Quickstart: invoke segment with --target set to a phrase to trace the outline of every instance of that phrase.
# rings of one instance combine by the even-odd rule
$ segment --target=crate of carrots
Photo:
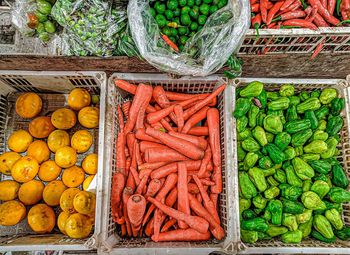
[[[165,75],[114,74],[109,81],[115,85],[109,96],[107,116],[112,121],[108,127],[112,146],[107,163],[110,167],[104,181],[108,193],[106,197],[104,215],[101,252],[113,251],[119,254],[130,253],[130,246],[135,254],[142,251],[153,252],[166,248],[162,242],[170,242],[172,248],[193,248],[195,252],[207,254],[213,251],[228,250],[233,248],[233,200],[228,197],[233,195],[232,189],[231,164],[232,152],[229,126],[232,119],[231,114],[225,115],[232,109],[231,88],[226,81],[215,77],[208,77],[201,80],[180,79],[171,81]]]
[[[313,59],[319,52],[333,52],[346,53],[350,52],[350,47],[349,43],[350,37],[350,29],[349,25],[350,11],[350,0],[281,0],[277,1],[261,0],[250,0],[252,17],[251,20],[251,28],[248,32],[239,53],[246,54],[265,54],[288,53],[314,53]]]

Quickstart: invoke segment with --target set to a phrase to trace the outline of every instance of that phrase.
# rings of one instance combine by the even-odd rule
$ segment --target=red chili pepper
[[[252,25],[252,26],[256,31],[257,39],[259,36],[259,28],[261,24],[262,18],[261,20],[261,16],[262,15],[258,14],[254,17],[253,17],[251,21]]]
[[[258,0],[250,0],[250,5],[252,5],[258,3]]]
[[[177,45],[173,42],[164,34],[161,35],[163,40],[173,49],[177,52],[179,52],[179,49]]]
[[[299,10],[295,11],[289,12],[282,14],[273,20],[273,21],[286,20],[293,19],[302,18],[306,16],[306,13],[305,12],[301,10]]]
[[[325,40],[322,41],[322,42],[317,45],[311,57],[310,56],[310,60],[313,60],[321,51],[324,45]]]
[[[38,26],[39,22],[37,16],[33,13],[27,13],[28,21],[27,26],[32,29],[34,29]]]
[[[329,27],[329,25],[319,13],[317,13],[316,12],[315,17],[313,21],[318,27]]]
[[[256,4],[252,4],[251,7],[251,12],[256,12],[254,13],[259,12],[260,8],[260,4],[258,3],[254,3]]]
[[[305,19],[306,20],[310,22],[314,22],[312,21],[314,20],[317,13],[317,9],[319,8],[315,7],[317,8],[314,8],[310,6],[306,9],[305,8],[305,12],[307,15]]]
[[[295,0],[288,0],[284,1],[284,2],[280,9],[282,11],[286,9],[292,4],[293,4]]]
[[[324,7],[323,6],[319,0],[309,0],[309,2],[313,8],[314,7],[317,6],[318,8],[318,12],[325,20],[331,24],[336,26],[340,21],[328,12],[328,10]]]
[[[347,11],[343,10],[344,11],[341,11],[342,18],[344,21],[349,19],[349,16]]]
[[[327,0],[320,0],[321,3],[324,8],[327,8]]]
[[[278,24],[275,22],[271,23],[267,26],[268,29],[272,29]]]
[[[267,7],[268,10],[272,8],[274,5],[272,2],[268,2]]]
[[[267,19],[268,4],[268,0],[261,0],[260,3],[260,11],[262,19],[263,22],[266,23]]]
[[[284,3],[283,1],[278,1],[280,2],[276,2],[273,7],[269,10],[267,17],[266,23],[267,25],[271,24],[272,20],[275,16],[278,11],[279,11],[281,7]]]
[[[300,0],[298,0],[296,1],[286,9],[282,12],[285,13],[290,11],[294,11],[298,9],[302,4],[301,4]]]
[[[333,15],[335,10],[336,4],[336,0],[328,0],[328,5],[327,9],[330,14]]]
[[[286,26],[299,26],[304,28],[308,28],[311,29],[316,30],[318,29],[316,25],[315,25],[311,22],[301,19],[291,19],[283,22],[283,25]]]

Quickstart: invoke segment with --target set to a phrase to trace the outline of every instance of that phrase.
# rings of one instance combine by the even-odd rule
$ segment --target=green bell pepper
[[[311,191],[315,192],[321,199],[329,192],[330,188],[327,182],[326,182],[322,180],[316,180],[311,187]]]
[[[321,103],[325,105],[330,104],[333,99],[338,97],[338,91],[336,89],[332,88],[326,88],[324,89],[323,89],[319,98]]]
[[[313,230],[312,229],[311,236],[320,241],[327,243],[334,243],[336,241],[336,237],[334,236],[331,238],[327,238],[325,237],[317,231]]]
[[[290,231],[286,233],[284,233],[281,237],[281,241],[284,243],[288,243],[286,244],[293,243],[300,243],[302,240],[303,235],[302,231],[298,230],[294,231]]]
[[[259,107],[258,107],[254,105],[253,104],[248,112],[248,119],[249,127],[254,128],[257,124],[257,119],[259,112]]]
[[[262,83],[258,81],[254,81],[250,83],[245,87],[245,88],[241,90],[239,94],[240,94],[241,97],[245,97],[249,98],[252,97],[256,97],[260,95],[264,87],[263,83]]]
[[[321,106],[320,100],[317,98],[312,97],[307,99],[303,102],[296,106],[298,114],[301,114],[308,110],[314,111],[320,108]]]
[[[296,218],[296,216],[295,215],[291,215],[284,213],[283,212],[282,222],[283,226],[286,226],[289,230],[290,231],[294,231],[298,229],[298,224]]]
[[[313,168],[306,162],[300,158],[299,157],[295,157],[292,161],[292,164],[297,175],[300,179],[304,180],[311,179],[315,174]]]
[[[318,120],[316,116],[314,111],[308,110],[306,110],[304,116],[305,118],[310,120],[311,125],[311,129],[315,130],[318,126]]]
[[[276,180],[280,183],[283,184],[287,182],[286,174],[285,174],[284,170],[280,169],[278,169],[277,171],[276,169],[276,173],[273,176],[275,180]]]
[[[279,200],[270,200],[266,208],[271,214],[271,223],[274,225],[281,225],[282,221],[282,217],[283,207],[282,202]]]
[[[245,172],[239,172],[239,183],[240,189],[244,198],[249,199],[254,198],[256,195],[257,197],[257,191],[255,186],[250,179],[248,174]]]
[[[290,200],[283,198],[282,197],[283,210],[285,213],[289,213],[294,215],[295,214],[301,214],[304,210],[304,206],[299,202]]]
[[[279,164],[283,162],[285,160],[285,156],[283,152],[274,144],[270,143],[266,145],[266,146],[269,156],[271,159],[275,164]]]
[[[312,185],[312,181],[310,180],[305,180],[302,187],[303,192],[305,192],[310,190]]]
[[[341,112],[345,107],[345,99],[343,98],[334,98],[331,102],[331,110],[330,110],[332,115],[335,116],[339,115]]]
[[[319,97],[321,93],[321,91],[319,90],[314,90],[313,92],[312,90],[310,97],[314,97],[319,98]]]
[[[237,137],[238,141],[243,141],[248,138],[252,136],[252,134],[250,130],[249,129],[245,129],[243,132],[239,133],[237,133]]]
[[[268,103],[268,109],[271,110],[275,111],[280,110],[284,110],[288,108],[289,106],[290,101],[289,100],[287,97],[281,97],[276,100],[272,101]]]
[[[273,134],[277,134],[283,131],[283,125],[281,120],[279,116],[271,115],[267,115],[264,120],[264,129],[267,131],[272,133]]]
[[[285,155],[285,159],[288,160],[289,160],[293,159],[296,155],[295,149],[293,147],[289,146],[283,151]]]
[[[297,112],[296,107],[295,105],[291,105],[291,107],[290,105],[286,112],[286,119],[288,122],[291,121],[296,120],[298,119],[298,115]]]
[[[306,223],[307,222],[311,219],[313,211],[308,209],[305,209],[303,213],[296,215],[297,220],[298,224]]]
[[[332,167],[332,165],[326,160],[315,160],[317,161],[312,161],[308,162],[311,167],[317,172],[323,174],[328,174],[330,171]]]
[[[285,84],[280,87],[279,93],[282,97],[286,97],[293,96],[295,92],[295,89],[293,85],[289,84]]]
[[[350,202],[350,192],[338,187],[332,187],[328,194],[330,201],[334,202],[335,203],[343,203]]]
[[[263,89],[260,94],[260,95],[255,98],[258,99],[262,107],[262,108],[266,108],[267,104],[267,94],[265,90]]]
[[[332,166],[337,165],[335,164],[339,164],[339,162],[336,158],[332,157],[333,158],[329,158],[324,161],[326,161]]]
[[[327,238],[333,238],[334,236],[334,235],[331,224],[330,223],[325,216],[321,215],[315,215],[314,218],[313,225],[316,230],[323,236]]]
[[[341,165],[338,163],[339,164],[335,164],[332,168],[332,183],[336,186],[346,189],[347,188],[349,184],[349,180],[348,180],[346,175]]]
[[[241,228],[244,230],[257,231],[261,232],[265,232],[267,231],[269,227],[265,220],[265,219],[258,217],[253,219],[247,220],[242,220],[241,223]]]
[[[257,208],[260,209],[264,209],[266,207],[267,203],[267,199],[266,199],[260,195],[258,195],[254,197],[252,201],[253,205]]]
[[[245,116],[241,116],[243,117],[238,118],[236,122],[237,133],[238,132],[243,132],[246,128],[248,124],[248,118]]]
[[[309,236],[312,230],[313,222],[313,217],[311,217],[310,220],[304,223],[301,223],[298,228],[302,233],[302,238],[305,238]]]
[[[333,157],[336,151],[336,147],[338,143],[337,139],[333,137],[329,137],[331,138],[328,138],[326,142],[327,146],[327,151],[321,154],[321,158],[325,159]]]
[[[341,230],[343,227],[344,226],[341,215],[340,214],[337,210],[333,208],[333,209],[328,210],[325,212],[325,216],[327,219],[332,225],[336,230]]]
[[[238,161],[243,161],[246,155],[246,153],[243,149],[240,142],[237,144],[237,155]]]
[[[243,165],[244,163],[244,170],[248,170],[254,166],[258,160],[259,157],[258,154],[257,154],[253,152],[248,152],[245,157],[244,160]]]
[[[329,107],[327,106],[323,106],[320,108],[316,111],[315,110],[315,115],[318,120],[325,120],[329,113]]]
[[[259,151],[260,147],[260,146],[256,140],[252,137],[249,137],[243,141],[242,144],[242,148],[247,151],[250,152],[255,152]]]
[[[320,130],[325,131],[326,130],[327,122],[326,120],[320,120],[319,123],[317,130]]]
[[[290,105],[296,106],[296,105],[300,104],[300,98],[297,96],[291,96],[289,97],[290,103]]]
[[[261,126],[257,126],[253,129],[252,134],[253,136],[258,142],[261,146],[265,146],[268,143],[265,131]]]
[[[332,183],[329,176],[324,174],[320,174],[314,177],[314,181],[321,180],[327,183],[329,187],[332,187]]]
[[[329,117],[326,129],[326,132],[330,135],[328,136],[333,136],[335,135],[342,129],[344,122],[343,123],[343,118],[340,116],[334,116],[330,118]]]
[[[303,145],[312,137],[313,133],[311,129],[306,129],[293,134],[292,137],[291,142],[294,147],[302,146]]]
[[[340,239],[344,241],[346,241],[350,240],[350,227],[347,226],[345,227],[341,230],[335,230],[334,232],[336,236]]]
[[[287,232],[288,232],[288,228],[282,226],[278,226],[270,225],[268,230],[266,232],[269,236],[274,237],[279,236]]]
[[[310,120],[306,119],[302,119],[304,120],[295,120],[287,122],[285,126],[285,129],[288,133],[293,134],[303,130],[311,128],[311,124]],[[280,132],[282,132],[281,130]]]
[[[298,198],[302,195],[303,191],[301,187],[292,186],[288,184],[280,184],[279,187],[281,191],[281,196],[289,200],[297,201]]]
[[[247,220],[255,218],[257,216],[255,212],[253,210],[249,209],[245,210],[242,212],[242,218],[245,220]]]
[[[327,151],[328,148],[326,142],[325,142],[321,140],[315,140],[304,146],[304,153],[310,153],[321,154]]]
[[[272,167],[273,165],[272,161],[271,160],[268,156],[265,156],[260,159],[259,160],[259,167],[263,169],[268,169]]]
[[[274,139],[275,135],[274,137],[274,134],[268,132],[264,132],[266,133],[266,135],[268,143],[273,143]]]
[[[267,185],[263,170],[256,167],[252,167],[254,168],[250,168],[248,172],[250,178],[254,184],[257,189],[261,192],[265,191],[267,189]]]
[[[246,243],[250,243],[253,244],[257,242],[258,240],[258,233],[257,231],[253,231],[245,230],[241,229],[241,240]]]
[[[316,130],[313,135],[311,139],[311,141],[318,140],[326,141],[328,138],[328,133],[325,132],[321,130]]]
[[[290,165],[284,169],[286,174],[288,184],[292,185],[293,186],[301,187],[303,186],[303,182],[302,181],[296,174],[294,170],[293,166]]]
[[[280,191],[280,189],[278,187],[274,186],[275,187],[271,187],[264,191],[264,195],[266,199],[270,200],[275,198],[279,195]]]
[[[303,154],[299,157],[303,160],[307,162],[312,161],[318,160],[320,159],[320,155],[319,154],[315,154],[307,153],[308,154]]]
[[[278,147],[283,151],[283,150],[287,148],[287,147],[291,141],[291,135],[286,132],[281,132],[275,136],[274,143]]]
[[[251,100],[247,98],[239,98],[238,100],[237,98],[235,109],[233,113],[233,115],[236,119],[237,118],[244,116],[249,111],[252,104]]]
[[[250,208],[251,204],[251,201],[249,199],[241,198],[239,200],[239,211],[241,216],[242,212]]]
[[[311,191],[307,191],[302,194],[301,200],[304,206],[308,209],[314,210],[321,209],[325,209],[326,207],[325,203],[321,200],[321,199],[315,192]]]

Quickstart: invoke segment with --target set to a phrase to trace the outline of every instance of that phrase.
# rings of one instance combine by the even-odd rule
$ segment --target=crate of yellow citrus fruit
[[[33,250],[83,250],[95,248],[99,231],[100,202],[102,194],[99,180],[103,170],[103,146],[98,146],[104,142],[104,127],[106,79],[104,72],[30,72],[0,71],[0,188],[0,251]]]

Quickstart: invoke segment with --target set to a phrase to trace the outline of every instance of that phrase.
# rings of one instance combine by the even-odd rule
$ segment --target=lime
[[[198,20],[199,25],[204,25],[206,22],[207,17],[204,15],[199,15]]]
[[[177,17],[173,19],[173,22],[177,23],[179,26],[180,22],[180,18],[178,17]]]
[[[193,20],[197,20],[199,15],[199,12],[195,10],[191,10],[189,14],[192,19]]]
[[[187,0],[180,0],[178,1],[180,6],[183,7],[187,5]]]
[[[218,9],[218,7],[214,5],[210,7],[209,12],[211,14],[215,13]]]
[[[178,6],[178,2],[175,0],[170,0],[167,2],[167,6],[169,10],[175,10]]]
[[[227,0],[219,0],[218,7],[219,9],[227,5]]]
[[[187,14],[182,14],[180,20],[181,18],[181,24],[186,26],[190,24],[191,22],[190,16]]]
[[[178,32],[176,28],[170,28],[170,32],[171,34],[170,35],[174,37],[176,37],[178,34]]]
[[[192,22],[190,25],[190,29],[193,31],[196,31],[198,28],[198,24],[196,22]]]
[[[162,33],[166,35],[166,36],[170,36],[171,34],[171,29],[169,27],[166,26],[162,29]]]
[[[40,33],[44,33],[45,32],[45,28],[44,24],[40,23],[39,23],[36,29],[36,30],[40,35]]]
[[[198,26],[198,31],[200,31],[203,27],[204,26]]]
[[[218,4],[220,0],[213,0],[212,4],[215,5],[217,5]]]
[[[187,0],[187,6],[191,7],[194,6],[195,2],[195,0]]]
[[[173,37],[169,37],[169,39],[173,42],[175,42],[175,38]]]
[[[48,20],[44,23],[45,31],[49,33],[54,33],[56,31],[56,27],[55,27],[54,23]]]
[[[158,25],[158,26],[162,28],[162,27],[166,26],[167,22],[167,21],[163,15],[159,14],[157,15],[156,16],[156,21]]]
[[[209,5],[204,3],[205,4],[203,4],[199,7],[200,13],[205,14],[203,15],[207,15],[209,12],[209,7],[210,9]],[[221,1],[223,0],[219,0]]]
[[[189,37],[191,37],[195,35],[196,33],[197,32],[193,31],[189,34]]]
[[[186,44],[186,43],[188,39],[188,37],[186,36],[181,36],[179,39],[180,44],[182,45]]]
[[[156,12],[154,8],[150,8],[150,12],[151,16],[155,17],[156,16]]]
[[[202,4],[202,0],[195,0],[195,5],[200,6]]]
[[[170,10],[166,10],[165,13],[165,17],[169,20],[171,20],[173,17],[174,16],[172,11]]]
[[[166,8],[165,4],[159,3],[161,2],[156,2],[154,7],[158,14],[162,14],[164,13]]]
[[[188,30],[188,28],[186,27],[180,27],[178,28],[178,32],[180,35],[184,35],[187,34]]]
[[[181,13],[182,15],[185,14],[189,14],[189,13],[191,10],[191,8],[187,6],[186,6],[181,9]]]
[[[181,45],[178,47],[180,51],[183,51],[184,47],[185,46]]]
[[[207,4],[211,4],[213,0],[203,0],[203,2]]]
[[[180,16],[181,12],[182,11],[178,8],[177,8],[173,11],[173,15],[176,17]]]

